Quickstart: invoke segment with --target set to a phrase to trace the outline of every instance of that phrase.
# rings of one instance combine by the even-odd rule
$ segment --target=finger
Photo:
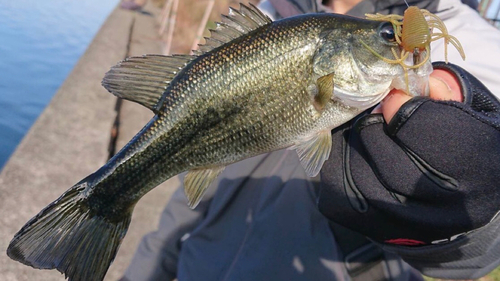
[[[371,112],[371,114],[375,114],[382,113],[382,110],[380,102]]]
[[[458,80],[450,73],[444,70],[438,70],[433,71],[429,78],[429,90],[431,99],[440,100],[452,100],[462,102],[463,100]],[[382,113],[386,122],[389,123],[402,105],[411,98],[411,97],[400,90],[393,90],[381,103],[379,107],[375,108],[372,113]]]
[[[429,78],[429,90],[431,99],[440,100],[450,100],[462,102],[463,100],[458,80],[450,73],[444,70],[438,70],[433,71]]]
[[[392,119],[401,106],[406,102],[412,98],[411,96],[400,90],[394,90],[389,93],[389,94],[381,103],[381,104],[380,108],[386,122],[387,123],[389,123]]]

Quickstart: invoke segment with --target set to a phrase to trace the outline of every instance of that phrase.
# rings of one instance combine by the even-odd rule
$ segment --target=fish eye
[[[383,23],[382,23],[379,29],[379,35],[386,41],[391,43],[396,41],[395,34],[395,32],[393,26],[390,22],[385,22]]]

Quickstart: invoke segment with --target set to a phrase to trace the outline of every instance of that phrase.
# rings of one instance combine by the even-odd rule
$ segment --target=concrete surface
[[[158,38],[156,16],[160,9],[148,4],[144,10],[153,14],[149,15],[117,9],[113,11],[71,73],[60,88],[51,102],[22,141],[0,174],[0,276],[0,280],[11,281],[38,280],[64,280],[64,276],[55,270],[37,270],[12,260],[6,254],[7,246],[14,235],[27,221],[71,186],[103,165],[107,159],[110,134],[115,115],[114,109],[116,98],[106,91],[100,84],[105,72],[126,56],[128,43],[130,39],[130,55],[141,55],[147,53],[160,53],[161,43]],[[140,239],[144,234],[155,229],[162,209],[179,183],[175,177],[158,187],[143,198],[136,206],[131,225],[114,262],[107,273],[105,280],[118,280],[130,261]],[[150,111],[137,104],[125,102],[122,107],[118,149],[142,128],[153,115]]]

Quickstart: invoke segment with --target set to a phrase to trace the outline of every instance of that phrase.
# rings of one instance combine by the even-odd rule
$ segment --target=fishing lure
[[[405,72],[405,79],[408,92],[408,70],[413,69],[417,69],[427,63],[430,58],[430,43],[440,39],[444,39],[445,60],[448,64],[448,53],[447,46],[450,42],[460,54],[463,60],[465,60],[465,55],[462,46],[457,38],[449,34],[447,28],[439,17],[424,9],[420,9],[415,6],[410,6],[405,11],[403,16],[394,14],[388,15],[378,14],[366,14],[367,19],[379,21],[387,21],[392,24],[394,32],[394,40],[400,45],[400,53],[392,47],[393,59],[385,58],[363,42],[361,43],[379,58],[388,63],[393,64],[400,64],[403,68]],[[408,64],[406,61],[410,54],[413,54],[413,64]],[[433,32],[435,28],[440,32]],[[425,58],[421,58],[425,53]]]

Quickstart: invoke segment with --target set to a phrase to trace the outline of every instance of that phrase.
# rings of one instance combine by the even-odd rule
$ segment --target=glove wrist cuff
[[[404,260],[424,274],[428,276],[436,278],[457,279],[476,279],[485,275],[495,268],[500,264],[500,241],[497,236],[500,231],[500,216],[497,214],[487,225],[458,236],[454,240],[439,244],[416,247],[400,246],[379,243],[374,242],[387,251],[395,253],[402,257]]]

